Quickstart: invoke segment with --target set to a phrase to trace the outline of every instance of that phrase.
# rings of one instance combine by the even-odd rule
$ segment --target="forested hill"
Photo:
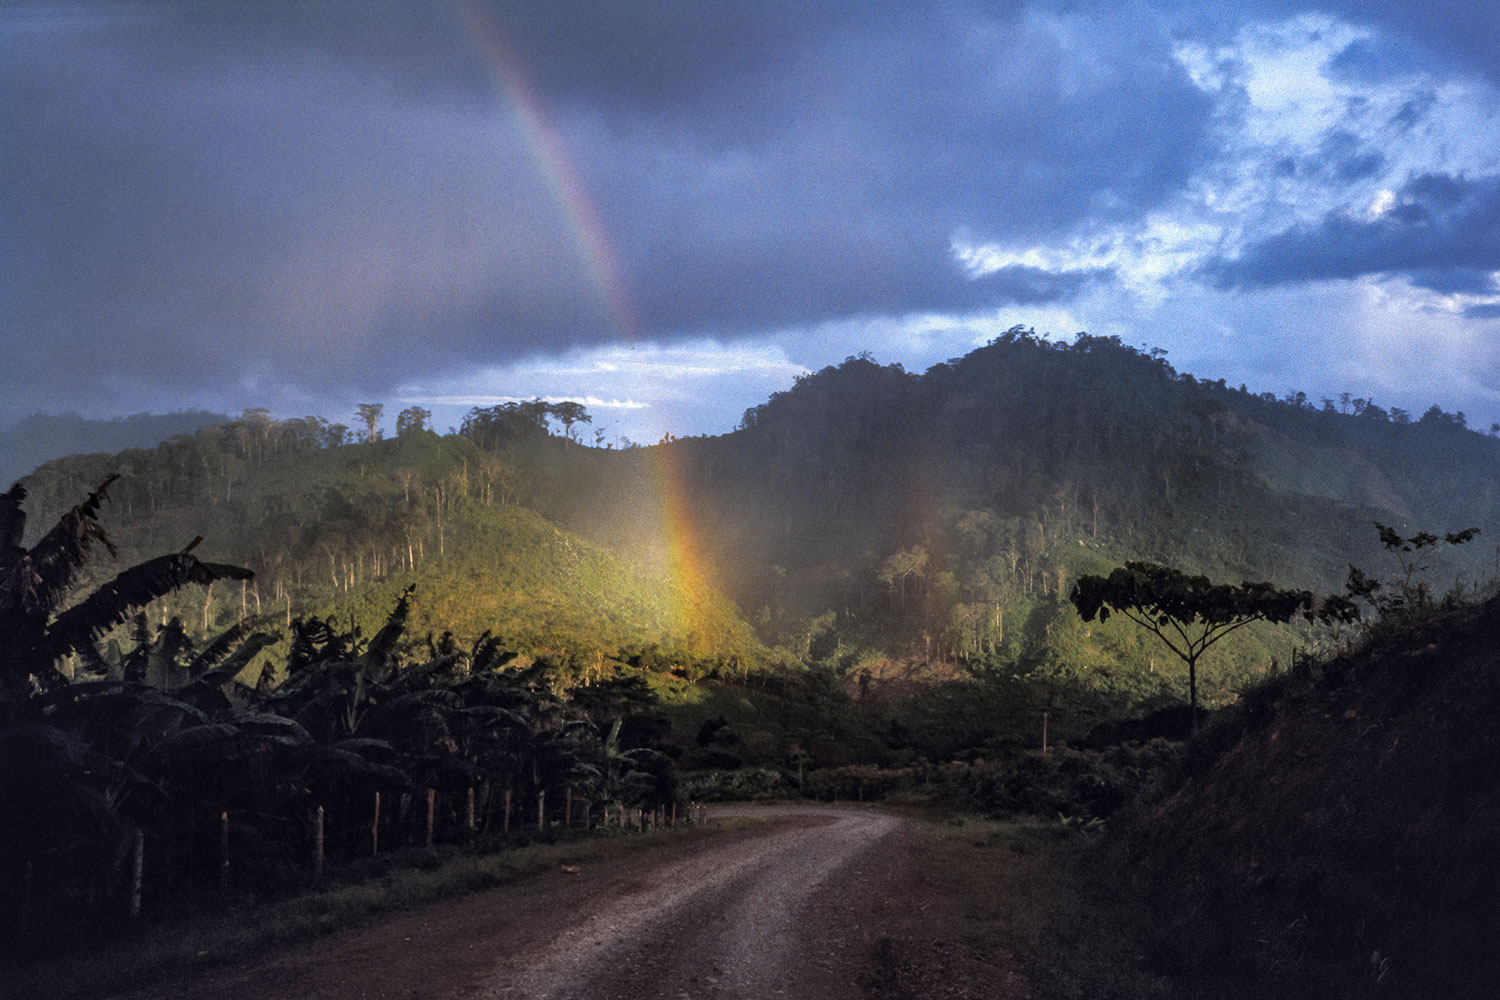
[[[75,456],[46,464],[25,480],[32,538],[114,473],[102,519],[120,552],[118,560],[94,559],[87,586],[142,558],[179,550],[198,536],[202,558],[250,567],[257,575],[251,583],[178,593],[151,616],[176,616],[195,634],[216,631],[247,615],[272,625],[313,613],[374,634],[409,584],[416,587],[410,622],[412,635],[449,632],[467,644],[487,630],[508,649],[526,656],[546,656],[564,677],[606,672],[617,659],[733,676],[763,658],[763,651],[733,606],[712,588],[693,591],[660,567],[643,566],[560,529],[515,501],[520,475],[466,435],[441,437],[417,425],[396,438],[352,443],[342,427],[330,441],[327,425],[313,418],[279,422],[255,411],[242,419],[174,438],[153,449]],[[543,424],[531,418],[520,432],[547,437]],[[555,445],[579,450],[577,443],[552,439]]]
[[[1417,420],[1360,399],[1313,405],[1300,396],[1282,400],[1175,372],[1158,353],[1137,351],[1112,338],[1084,336],[1058,344],[1015,330],[985,347],[918,375],[860,357],[809,376],[746,414],[741,429],[723,437],[680,440],[624,454],[579,451],[532,480],[529,501],[553,518],[619,548],[633,539],[630,497],[646,492],[661,466],[670,467],[722,584],[771,638],[815,655],[861,647],[947,658],[988,657],[1008,665],[1058,658],[1057,630],[1082,632],[1063,600],[1073,578],[1133,559],[1161,561],[1233,581],[1249,579],[1326,591],[1339,589],[1352,563],[1380,576],[1395,566],[1378,543],[1374,521],[1419,531],[1481,527],[1480,542],[1458,556],[1468,562],[1434,567],[1433,586],[1446,591],[1460,569],[1470,585],[1493,567],[1493,539],[1500,539],[1500,441],[1465,429],[1463,417],[1433,408]]]
[[[1412,532],[1480,527],[1482,536],[1423,577],[1436,592],[1489,575],[1500,538],[1500,443],[1435,407],[1417,419],[1363,400],[1274,399],[1174,371],[1161,356],[1091,335],[1058,344],[1018,330],[921,375],[859,357],[809,376],[750,411],[736,432],[619,451],[582,446],[577,429],[590,419],[578,404],[515,403],[473,410],[458,435],[438,438],[415,409],[403,412],[397,437],[380,441],[373,418],[355,444],[347,428],[314,418],[275,421],[262,411],[148,449],[54,461],[28,478],[35,525],[67,508],[108,473],[119,472],[105,521],[136,556],[175,550],[200,533],[210,558],[247,564],[259,574],[245,594],[219,594],[200,619],[277,606],[283,615],[333,608],[377,622],[407,582],[419,583],[415,627],[470,637],[491,628],[521,647],[562,650],[579,659],[658,645],[740,667],[766,655],[762,642],[851,675],[913,660],[1002,676],[1084,676],[1149,698],[1178,684],[1152,647],[1119,623],[1084,627],[1065,598],[1074,579],[1135,558],[1163,562],[1231,581],[1252,579],[1326,592],[1340,589],[1351,563],[1379,577],[1404,572],[1378,542],[1374,521]],[[1224,654],[1236,667],[1218,672],[1221,696],[1293,641],[1287,633],[1253,631]]]

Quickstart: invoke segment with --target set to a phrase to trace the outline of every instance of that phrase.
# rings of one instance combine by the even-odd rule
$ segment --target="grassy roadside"
[[[1010,964],[1027,984],[1015,994],[1034,1000],[1143,1000],[1170,997],[1169,984],[1149,971],[1150,923],[1143,907],[1133,902],[1115,864],[1104,859],[1103,835],[1060,823],[1029,819],[1003,822],[958,817],[914,825],[924,874],[937,892],[954,903],[957,927],[969,949]]]
[[[0,964],[0,996],[56,1000],[101,997],[144,986],[172,972],[241,960],[275,947],[291,945],[380,918],[486,889],[514,884],[558,869],[668,847],[680,847],[760,822],[752,818],[731,818],[701,826],[656,830],[639,834],[596,836],[549,844],[541,843],[485,854],[412,850],[391,855],[386,872],[366,881],[335,885],[283,900],[179,920],[148,923],[134,934],[8,969]]]

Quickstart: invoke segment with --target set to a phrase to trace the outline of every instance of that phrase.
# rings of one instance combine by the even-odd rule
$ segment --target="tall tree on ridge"
[[[396,428],[398,437],[406,437],[420,432],[426,429],[432,415],[431,411],[417,406],[412,406],[398,413]]]
[[[366,427],[365,442],[374,442],[380,439],[380,433],[378,423],[384,408],[383,404],[373,403],[358,404],[357,411],[360,419]]]

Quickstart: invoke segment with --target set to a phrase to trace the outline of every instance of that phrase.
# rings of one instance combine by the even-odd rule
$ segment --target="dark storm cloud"
[[[1346,130],[1338,129],[1329,133],[1320,144],[1315,154],[1303,157],[1288,156],[1278,159],[1274,166],[1278,175],[1289,178],[1317,179],[1327,183],[1346,184],[1379,174],[1385,168],[1385,157],[1379,152],[1366,148],[1358,138]]]
[[[1394,203],[1372,219],[1333,211],[1316,225],[1296,227],[1249,244],[1236,259],[1214,263],[1207,272],[1220,287],[1269,286],[1330,279],[1347,279],[1374,274],[1403,274],[1415,284],[1444,294],[1460,291],[1490,293],[1496,289],[1484,276],[1500,268],[1500,177],[1465,178],[1444,174],[1425,174],[1411,179],[1397,192]]]
[[[9,55],[0,65],[1,169],[8,269],[0,280],[0,334],[12,373],[11,408],[36,409],[50,397],[230,387],[275,405],[306,395],[379,391],[404,378],[619,338],[616,304],[598,294],[601,262],[616,266],[642,336],[731,335],[852,316],[1059,300],[1105,275],[1013,269],[975,280],[951,256],[955,232],[1017,241],[1132,220],[1177,190],[1208,154],[1209,105],[1170,57],[1156,23],[1117,13],[1043,15],[1016,5],[703,4],[347,5],[129,5],[17,9],[0,17]],[[516,64],[602,222],[603,243],[593,246],[555,194],[557,180],[497,83],[491,32]]]
[[[1332,0],[1322,8],[1357,23],[1367,24],[1382,29],[1401,43],[1414,43],[1427,51],[1451,59],[1456,65],[1500,83],[1500,7],[1491,0],[1436,0],[1432,2],[1414,3],[1409,0]]]

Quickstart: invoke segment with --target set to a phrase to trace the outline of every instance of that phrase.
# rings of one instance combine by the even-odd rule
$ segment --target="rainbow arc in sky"
[[[617,339],[630,343],[640,341],[640,324],[605,226],[584,182],[568,154],[567,146],[496,23],[473,0],[458,0],[457,19],[466,42],[494,83],[497,95],[515,117],[533,163],[557,209],[559,224],[565,229]],[[684,443],[664,442],[647,450],[651,469],[649,496],[642,497],[657,525],[674,587],[678,591],[675,640],[699,647],[694,652],[710,652],[716,633],[708,615],[717,587],[702,548],[698,528],[683,480]]]

